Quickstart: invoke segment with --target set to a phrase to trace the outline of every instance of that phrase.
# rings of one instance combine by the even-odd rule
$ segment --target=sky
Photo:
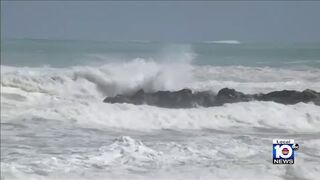
[[[53,39],[95,40],[112,41],[126,41],[137,40],[179,42],[191,42],[221,40],[237,40],[247,42],[320,42],[320,2],[312,1],[307,2],[287,1],[278,2],[274,1],[230,1],[226,2],[218,1],[204,1],[200,2],[192,1],[160,1],[156,2],[138,1],[125,2],[105,1],[15,1],[1,1],[1,39],[22,38]]]

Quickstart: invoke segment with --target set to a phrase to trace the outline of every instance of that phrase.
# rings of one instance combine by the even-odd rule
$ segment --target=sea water
[[[225,87],[232,88],[245,93],[264,93],[277,90],[297,90],[312,89],[320,92],[320,43],[242,43],[238,41],[212,41],[188,43],[170,43],[141,41],[119,42],[106,42],[59,40],[18,39],[1,41],[1,176],[7,179],[184,179],[317,179],[320,175],[320,107],[310,103],[300,103],[293,105],[285,105],[272,102],[261,102],[257,101],[228,104],[217,107],[200,107],[188,109],[169,109],[146,105],[116,104],[103,103],[104,97],[133,93],[140,89],[150,92],[161,90],[179,90],[183,88],[189,88],[194,91],[210,90],[215,93]],[[300,144],[300,148],[296,153],[295,165],[272,165],[272,142],[274,138],[289,138]]]

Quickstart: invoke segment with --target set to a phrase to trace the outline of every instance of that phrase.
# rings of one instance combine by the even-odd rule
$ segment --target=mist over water
[[[264,93],[277,90],[297,90],[312,89],[320,92],[320,44],[267,44],[263,43],[249,44],[244,42],[228,41],[206,42],[183,44],[152,42],[112,42],[32,40],[9,40],[1,42],[1,163],[2,175],[7,179],[190,179],[266,179],[316,179],[320,174],[320,130],[320,107],[310,103],[301,103],[293,105],[284,105],[271,102],[261,102],[257,101],[228,104],[219,107],[183,109],[169,109],[143,105],[121,104],[107,104],[102,102],[105,97],[133,93],[140,89],[150,92],[162,90],[179,90],[183,88],[189,88],[194,91],[210,90],[215,93],[225,87],[233,88],[245,93]],[[290,166],[274,166],[271,161],[272,138],[293,138],[302,147],[296,154],[295,164]]]

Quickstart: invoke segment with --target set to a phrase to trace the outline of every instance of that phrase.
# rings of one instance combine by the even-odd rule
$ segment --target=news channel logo
[[[294,160],[295,152],[296,151],[299,149],[299,145],[295,143],[293,139],[273,139],[273,164],[294,164]]]

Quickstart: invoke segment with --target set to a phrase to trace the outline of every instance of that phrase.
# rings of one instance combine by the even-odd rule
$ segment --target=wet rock
[[[320,93],[309,89],[302,91],[302,92],[290,90],[276,91],[265,94],[245,94],[232,89],[227,88],[223,88],[216,94],[210,91],[193,92],[189,89],[184,89],[177,91],[159,91],[152,93],[145,93],[142,89],[138,91],[132,95],[118,95],[114,97],[108,97],[104,99],[104,103],[127,103],[139,105],[144,104],[168,108],[190,108],[198,106],[210,107],[211,106],[220,106],[226,103],[232,103],[254,101],[271,101],[283,104],[295,104],[301,102],[307,103],[308,102],[313,102],[317,105],[320,105]]]

